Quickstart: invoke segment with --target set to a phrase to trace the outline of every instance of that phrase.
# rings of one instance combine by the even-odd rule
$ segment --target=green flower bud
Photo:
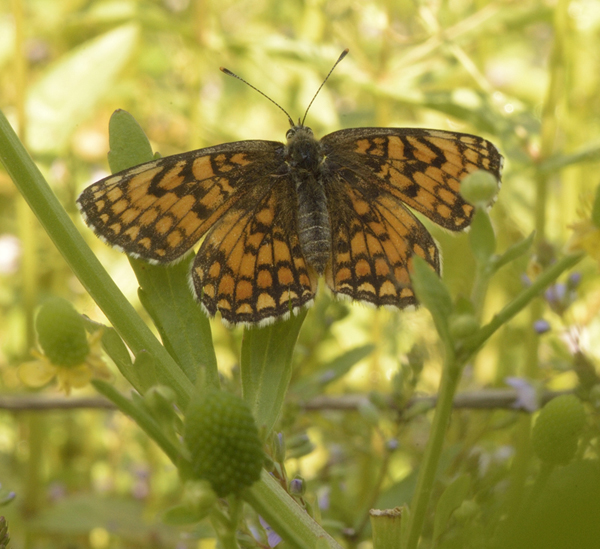
[[[460,193],[465,200],[471,204],[484,207],[490,204],[494,200],[499,188],[499,183],[495,176],[490,172],[483,170],[479,170],[470,174],[462,180],[460,188]]]
[[[259,479],[264,458],[262,447],[257,428],[251,412],[247,404],[235,395],[224,391],[210,390],[203,394],[201,398],[191,403],[186,413],[185,422],[184,438],[191,455],[192,470],[197,478],[207,480],[220,498],[232,493],[238,494]]]
[[[289,482],[289,493],[293,496],[303,496],[306,491],[306,482],[301,476],[297,475]]]
[[[573,458],[576,452],[579,438],[583,430],[585,422],[585,411],[583,405],[579,399],[573,395],[562,395],[547,403],[540,412],[532,432],[532,442],[534,451],[541,460],[550,464],[566,464]]]
[[[450,318],[449,324],[450,332],[454,340],[461,340],[474,334],[479,328],[479,323],[477,319],[474,315],[467,313],[452,315]]]
[[[36,319],[36,327],[39,343],[44,353],[53,365],[70,367],[78,365],[84,362],[90,351],[82,318],[70,303],[61,298],[52,298],[42,305]]]

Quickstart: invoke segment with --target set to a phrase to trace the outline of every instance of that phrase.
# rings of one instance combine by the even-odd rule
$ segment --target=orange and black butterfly
[[[290,124],[285,143],[256,140],[229,143],[154,160],[102,179],[85,189],[77,201],[85,221],[104,242],[132,256],[160,265],[177,261],[204,237],[192,267],[191,279],[196,298],[211,317],[219,311],[225,324],[263,325],[284,318],[313,302],[320,275],[335,296],[378,306],[402,308],[416,303],[408,272],[413,254],[421,255],[439,274],[440,256],[433,238],[406,205],[448,230],[459,231],[469,226],[474,209],[458,194],[463,177],[482,168],[500,179],[503,158],[491,142],[473,135],[438,130],[397,128],[359,128],[336,131],[318,140],[302,121],[295,125],[288,114]]]

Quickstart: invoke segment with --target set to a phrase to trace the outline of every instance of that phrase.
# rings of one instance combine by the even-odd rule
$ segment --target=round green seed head
[[[465,200],[474,205],[487,206],[493,201],[498,191],[498,181],[494,175],[487,171],[483,170],[478,170],[464,178],[460,187],[460,193]]]
[[[36,327],[39,343],[44,353],[53,364],[60,366],[75,366],[84,362],[90,351],[82,318],[69,302],[61,298],[52,298],[44,303],[40,309],[36,319]]]
[[[540,412],[532,432],[532,442],[534,451],[542,461],[552,464],[566,464],[573,458],[576,452],[579,438],[585,425],[585,412],[584,407],[580,400],[574,395],[562,395],[547,403]]]
[[[184,438],[191,455],[192,468],[196,478],[207,480],[220,498],[232,493],[237,494],[260,478],[264,457],[262,446],[254,419],[248,406],[243,400],[232,394],[223,391],[209,390],[201,398],[191,403],[186,413]]]

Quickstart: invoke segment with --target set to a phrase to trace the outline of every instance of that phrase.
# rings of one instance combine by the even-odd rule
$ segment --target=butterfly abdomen
[[[287,134],[288,142],[286,148],[286,162],[289,167],[291,178],[296,187],[297,203],[297,222],[300,245],[306,261],[318,274],[323,274],[331,254],[331,229],[326,197],[321,172],[324,156],[320,144],[314,137],[311,129],[300,125],[290,129]]]
[[[306,260],[319,274],[323,273],[331,255],[331,236],[330,221],[324,189],[318,180],[311,174],[306,172],[300,176],[295,178],[298,203],[297,219],[300,244]]]

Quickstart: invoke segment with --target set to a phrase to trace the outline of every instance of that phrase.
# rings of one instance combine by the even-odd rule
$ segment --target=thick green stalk
[[[462,365],[457,362],[454,352],[450,346],[446,346],[446,355],[436,408],[430,436],[421,465],[419,470],[415,492],[410,508],[411,512],[408,537],[405,549],[416,549],[422,530],[443,446],[447,428],[451,415],[454,396],[462,371]]]
[[[342,549],[340,545],[312,518],[278,484],[273,477],[263,470],[261,480],[245,491],[243,497],[286,542],[291,547],[295,549],[314,549],[320,538],[325,538],[330,549]]]

